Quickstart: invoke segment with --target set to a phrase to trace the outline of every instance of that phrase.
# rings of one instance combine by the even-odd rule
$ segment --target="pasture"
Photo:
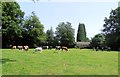
[[[33,53],[33,49],[29,49],[29,51],[27,52],[23,52],[22,50],[14,49],[3,49],[2,52],[2,59],[0,59],[0,62],[2,62],[2,74],[5,75],[118,75],[118,52],[113,51],[109,52],[105,51],[98,51],[98,52],[88,49],[69,49],[69,51],[67,52],[61,51],[57,52],[55,49],[49,50],[43,50],[43,52],[42,53],[38,52],[37,51],[34,55]]]

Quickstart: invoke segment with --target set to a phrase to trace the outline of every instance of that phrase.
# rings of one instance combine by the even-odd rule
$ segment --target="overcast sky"
[[[76,36],[79,23],[84,23],[86,28],[87,36],[87,37],[91,38],[92,37],[96,34],[100,33],[102,28],[103,28],[104,20],[105,17],[109,17],[111,10],[117,8],[118,6],[118,1],[116,0],[107,0],[104,2],[102,1],[100,2],[96,0],[92,0],[88,2],[87,0],[80,0],[82,1],[74,0],[75,1],[71,0],[70,1],[66,0],[66,2],[65,2],[62,0],[56,0],[58,1],[52,0],[47,0],[42,2],[42,0],[38,1],[40,2],[33,3],[35,2],[25,1],[19,1],[19,6],[20,4],[21,10],[23,10],[25,12],[25,16],[27,16],[31,15],[31,12],[34,11],[39,18],[39,19],[44,26],[45,27],[44,31],[45,31],[51,28],[52,26],[54,31],[56,30],[56,28],[60,22],[64,22],[68,21],[68,22],[72,23],[72,26],[75,30],[75,38]],[[60,1],[62,2],[59,2]]]

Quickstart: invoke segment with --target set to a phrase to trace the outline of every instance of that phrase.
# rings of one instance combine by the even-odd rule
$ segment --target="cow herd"
[[[101,50],[102,51],[110,51],[112,49],[108,46],[95,46],[97,47],[93,47],[93,50],[97,51]]]
[[[52,49],[52,46],[42,46],[44,47],[39,47],[35,48],[34,52],[32,53],[37,53],[35,52],[40,51],[41,54],[44,48],[45,49]],[[68,51],[68,48],[64,46],[57,46],[55,47],[56,51],[60,51],[60,50],[64,51]]]
[[[10,45],[10,46],[12,49],[16,49],[20,50],[27,51],[29,50],[29,46],[25,45],[26,46],[14,46]],[[40,47],[36,47],[33,52],[34,53],[38,51],[40,51],[42,54],[43,49],[52,49],[52,46],[44,46]],[[61,51],[59,50],[66,51],[67,53],[68,49],[66,46],[65,46],[57,46],[55,47],[56,51]]]
[[[63,50],[68,51],[68,48],[64,46],[56,46],[56,50],[58,50],[62,49],[62,52]]]
[[[28,51],[29,47],[30,46],[24,45],[26,46],[14,46],[10,45],[11,48],[13,49],[17,49],[21,50]]]
[[[100,51],[98,50],[105,51],[110,51],[112,49],[110,47],[106,46],[95,46],[97,47],[93,47],[93,51]],[[38,51],[40,51],[42,54],[43,49],[52,49],[52,46],[44,46],[40,47],[36,47],[33,52],[34,53]],[[29,46],[25,45],[26,46],[11,46],[12,49],[17,49],[27,51],[29,50]],[[59,50],[66,51],[67,53],[68,49],[66,46],[65,46],[55,46],[56,51],[61,51]]]

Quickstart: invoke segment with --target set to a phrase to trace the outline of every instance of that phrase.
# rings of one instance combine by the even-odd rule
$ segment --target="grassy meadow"
[[[29,49],[29,51],[28,52],[20,51],[17,49],[3,49],[2,52],[2,59],[0,59],[0,62],[2,62],[2,74],[5,75],[118,75],[118,52],[113,51],[109,52],[105,51],[98,51],[98,52],[88,49],[69,49],[69,51],[67,52],[61,51],[57,52],[55,49],[49,50],[43,50],[43,52],[42,53],[38,52],[34,54],[33,51],[35,49]]]

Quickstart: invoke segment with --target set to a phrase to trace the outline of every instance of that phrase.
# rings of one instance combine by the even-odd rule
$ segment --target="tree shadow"
[[[0,59],[0,64],[3,64],[9,62],[15,62],[16,60],[9,59],[7,58],[2,58],[4,59]]]

